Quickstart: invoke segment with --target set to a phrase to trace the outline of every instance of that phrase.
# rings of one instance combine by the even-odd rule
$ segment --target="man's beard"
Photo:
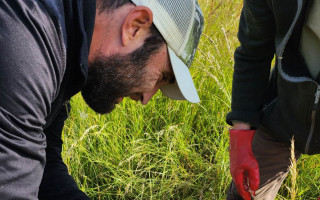
[[[103,56],[102,53],[96,55],[92,62],[89,63],[88,76],[86,83],[82,90],[82,95],[87,104],[97,113],[103,114],[111,112],[115,107],[116,101],[118,98],[126,96],[132,93],[132,89],[140,87],[144,84],[147,84],[146,67],[148,61],[151,55],[157,53],[161,46],[165,44],[165,41],[159,33],[157,34],[153,33],[150,37],[146,39],[143,45],[139,48],[130,53],[123,55],[117,54],[109,56]],[[158,32],[154,25],[151,32]]]
[[[101,55],[97,55],[91,63],[89,63],[88,74],[88,78],[85,85],[82,90],[82,95],[86,103],[96,112],[101,114],[105,114],[111,112],[115,108],[116,100],[121,97],[129,95],[133,88],[140,87],[144,82],[143,78],[145,73],[145,69],[146,61],[141,59],[141,58],[137,60],[136,57],[135,52],[129,54],[125,55],[114,55],[106,57]]]

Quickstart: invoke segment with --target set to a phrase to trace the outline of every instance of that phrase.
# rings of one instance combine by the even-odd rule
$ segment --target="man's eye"
[[[173,84],[175,81],[175,77],[173,76],[165,76],[164,79],[165,81],[171,84]]]
[[[168,80],[168,79],[167,75],[163,75],[162,77],[162,81],[165,82],[169,81]]]
[[[171,84],[175,82],[175,78],[173,74],[165,73],[163,73],[161,80],[161,82],[166,82]]]

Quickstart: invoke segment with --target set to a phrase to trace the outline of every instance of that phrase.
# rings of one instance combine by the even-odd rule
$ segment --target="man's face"
[[[139,54],[140,48],[133,52],[125,55],[120,55],[118,54],[109,56],[105,56],[101,53],[96,54],[89,64],[88,80],[82,91],[82,96],[90,107],[95,111],[102,114],[109,113],[115,108],[115,104],[120,103],[124,97],[129,97],[134,100],[143,102],[141,103],[146,105],[151,98],[163,84],[174,83],[174,76],[169,59],[166,45],[162,45],[156,53],[150,56],[148,60],[143,60],[136,58]]]

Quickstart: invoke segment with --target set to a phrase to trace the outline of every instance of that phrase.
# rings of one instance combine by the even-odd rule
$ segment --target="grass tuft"
[[[291,159],[290,157],[291,163],[290,169],[291,179],[291,189],[290,187],[291,200],[295,200],[296,198],[297,193],[298,189],[296,185],[297,176],[298,176],[297,168],[297,164],[295,155],[295,151],[294,138],[292,138],[291,143]]]

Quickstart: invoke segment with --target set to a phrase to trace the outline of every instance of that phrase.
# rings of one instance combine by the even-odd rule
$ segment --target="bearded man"
[[[61,134],[69,107],[68,100],[80,90],[88,105],[97,112],[102,114],[111,112],[117,104],[126,96],[146,104],[159,89],[167,96],[174,99],[183,99],[197,103],[199,99],[189,71],[200,37],[203,25],[203,16],[196,0],[173,1],[169,0],[103,0],[93,1],[77,0],[5,0],[0,2],[0,87],[0,196],[2,200],[11,199],[27,200],[42,199],[90,199],[77,186],[67,169],[61,158],[62,143]]]

